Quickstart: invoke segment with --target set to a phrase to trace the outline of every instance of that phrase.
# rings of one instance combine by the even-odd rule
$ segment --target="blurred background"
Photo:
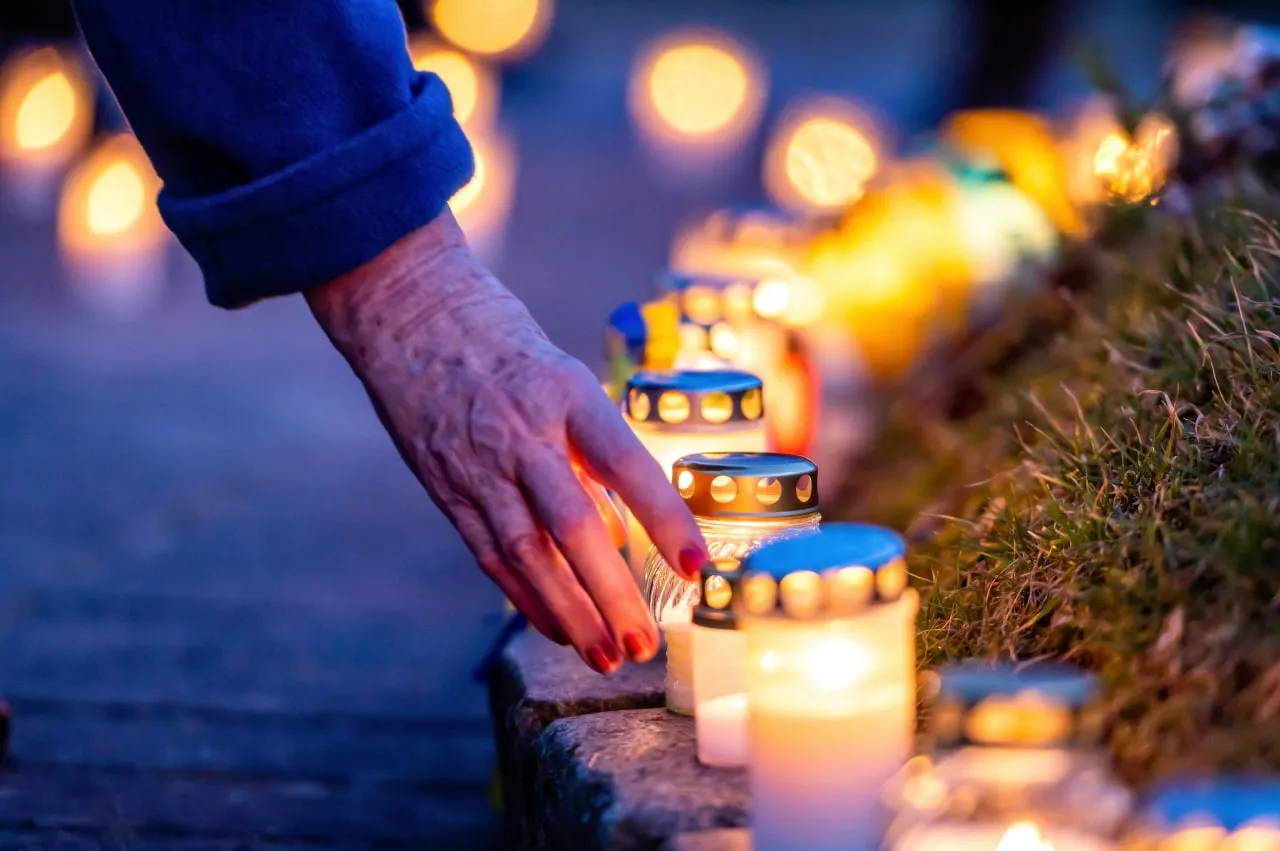
[[[414,801],[434,795],[484,802],[492,765],[483,691],[469,675],[499,623],[501,601],[401,464],[355,381],[295,297],[228,314],[205,305],[198,270],[166,233],[151,202],[157,183],[87,58],[76,48],[73,16],[58,0],[6,0],[0,7],[0,312],[0,686],[15,714],[13,796],[0,798],[0,829],[19,810],[40,811],[29,785],[72,764],[88,786],[124,767],[194,776],[213,789],[237,773],[335,778],[371,774]],[[603,366],[602,328],[618,302],[648,298],[681,230],[721,207],[770,201],[820,214],[837,211],[858,195],[877,150],[909,150],[951,109],[970,106],[1034,107],[1054,114],[1084,100],[1090,89],[1070,59],[1074,45],[1095,43],[1134,92],[1154,92],[1169,34],[1190,5],[1158,2],[1074,3],[782,0],[440,0],[426,7],[402,3],[416,61],[444,76],[479,155],[478,177],[452,203],[470,238],[561,347],[596,368]],[[816,159],[841,165],[815,182],[798,170],[770,176],[770,150],[780,144],[811,144]],[[478,804],[402,821],[406,829],[479,829],[490,816]],[[1266,20],[1268,3],[1237,4],[1233,14]],[[807,142],[793,142],[813,113],[824,119]]]

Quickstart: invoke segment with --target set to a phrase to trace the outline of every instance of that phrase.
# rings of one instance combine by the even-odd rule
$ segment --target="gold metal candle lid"
[[[741,590],[741,561],[733,557],[720,557],[709,562],[702,568],[699,579],[700,599],[692,614],[692,621],[695,625],[719,629],[735,629],[739,626],[732,602]]]
[[[897,533],[882,527],[859,524],[830,524],[819,531],[770,542],[747,557],[742,568],[741,591],[735,596],[734,607],[739,614],[809,619],[857,615],[873,606],[898,601],[908,587],[904,540]]]
[[[1099,732],[1099,719],[1093,709],[1098,690],[1097,678],[1072,666],[1039,663],[1022,667],[974,662],[951,666],[940,671],[939,689],[931,716],[930,729],[935,746],[951,748],[971,745],[1034,748],[1067,746],[1095,741]]]
[[[780,518],[808,515],[819,511],[817,467],[810,459],[798,455],[764,452],[737,452],[696,454],[682,457],[673,464],[672,480],[691,512],[697,517],[753,519]]]
[[[759,422],[764,416],[762,380],[750,373],[737,370],[720,370],[698,371],[675,370],[671,371],[643,371],[635,373],[628,382],[623,404],[625,413],[634,422],[669,430],[714,428],[732,424]]]
[[[739,323],[746,322],[755,316],[754,302],[756,289],[762,280],[758,277],[691,274],[668,271],[660,276],[658,284],[661,291],[668,294],[678,308],[681,322],[696,325],[708,331],[720,322]]]

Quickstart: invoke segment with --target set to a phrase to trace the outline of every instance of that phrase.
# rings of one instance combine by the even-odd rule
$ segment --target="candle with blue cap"
[[[1074,667],[1049,663],[1016,665],[972,662],[946,667],[931,679],[937,686],[931,705],[928,752],[913,759],[885,795],[896,814],[885,846],[892,851],[920,851],[937,848],[965,848],[1006,851],[1022,848],[1088,849],[1111,848],[1132,811],[1132,795],[1115,776],[1100,745],[1101,720],[1096,701],[1099,690],[1096,678]]]
[[[870,851],[879,847],[884,827],[882,788],[901,768],[912,751],[916,705],[915,696],[914,627],[919,597],[908,585],[904,539],[886,528],[857,524],[833,524],[816,533],[770,543],[744,560],[740,592],[732,604],[747,638],[746,689],[748,708],[749,773],[755,851]]]
[[[1125,846],[1140,851],[1271,851],[1280,848],[1280,779],[1224,775],[1216,778],[1188,779],[1166,782],[1151,793],[1142,808],[1132,841]]]

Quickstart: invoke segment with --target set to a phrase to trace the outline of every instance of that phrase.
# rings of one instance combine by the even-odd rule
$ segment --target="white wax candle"
[[[720,428],[703,428],[699,430],[684,430],[638,425],[628,421],[644,446],[660,464],[669,481],[674,463],[685,455],[715,452],[758,452],[767,450],[767,438],[765,418],[750,422],[727,424]],[[628,549],[630,566],[638,582],[643,582],[644,563],[652,544],[650,538],[635,516],[628,510]]]
[[[918,597],[909,589],[897,602],[878,604],[858,616],[810,621],[777,617],[747,618],[749,767],[755,851],[877,851],[885,825],[882,788],[901,768],[912,751],[915,713],[913,629]]]
[[[697,739],[697,753],[699,761],[708,766],[723,767],[739,767],[746,764],[748,751],[747,736],[747,698],[745,692],[716,698],[698,703],[696,707]]]
[[[667,643],[667,661],[665,687],[667,708],[676,714],[690,715],[694,714],[692,628],[690,623],[666,621],[660,625]]]
[[[891,851],[1113,851],[1119,846],[1112,841],[1068,828],[1056,827],[1041,828],[1033,823],[1024,821],[1015,824],[989,823],[935,823],[912,828],[891,846]]]

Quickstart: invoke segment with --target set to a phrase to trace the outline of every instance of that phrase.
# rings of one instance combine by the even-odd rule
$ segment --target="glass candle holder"
[[[1013,848],[1041,849],[1035,842],[1049,843],[1054,848],[1111,848],[1132,811],[1132,795],[1113,773],[1098,743],[1101,722],[1095,707],[1097,680],[1076,668],[1049,664],[1023,666],[965,663],[940,670],[931,709],[927,753],[912,760],[890,786],[885,797],[895,814],[885,847],[897,851],[941,847],[955,847],[1008,851]]]
[[[743,561],[740,591],[732,603],[747,638],[748,763],[754,851],[868,851],[879,847],[884,825],[882,789],[899,772],[912,750],[915,707],[914,627],[919,597],[908,585],[904,540],[886,528],[838,523],[815,533],[769,543]]]
[[[741,452],[764,451],[767,442],[762,381],[752,374],[733,370],[700,371],[638,372],[628,380],[622,404],[624,418],[645,447],[658,461],[669,477],[675,461],[686,455],[704,452]],[[645,530],[628,510],[628,560],[637,581],[641,580],[644,564],[651,542]]]
[[[1168,783],[1156,789],[1143,804],[1133,829],[1123,845],[1125,851],[1275,851],[1280,848],[1280,780],[1225,776],[1216,778]]]
[[[815,530],[821,520],[816,466],[806,458],[775,453],[713,453],[683,457],[674,465],[673,481],[698,524],[713,560],[728,559],[732,565],[769,540]],[[685,580],[670,567],[657,549],[651,547],[643,569],[644,593],[651,612],[667,639],[667,707],[678,714],[694,714],[693,661],[696,655],[690,621],[700,597],[699,583]]]

